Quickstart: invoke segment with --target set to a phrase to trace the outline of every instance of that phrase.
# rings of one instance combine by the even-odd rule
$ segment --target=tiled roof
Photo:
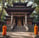
[[[28,2],[24,3],[15,3],[14,2],[13,7],[9,6],[6,6],[8,7],[4,9],[6,10],[8,14],[11,14],[11,11],[13,14],[13,12],[17,13],[18,12],[22,12],[20,13],[25,12],[22,14],[27,13],[25,14],[30,14],[34,11],[35,7],[32,8],[32,5],[27,7],[27,4]]]

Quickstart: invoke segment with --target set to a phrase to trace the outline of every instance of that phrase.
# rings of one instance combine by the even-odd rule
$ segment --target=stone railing
[[[29,32],[33,32],[34,30],[34,25],[28,25],[29,29]]]
[[[7,24],[7,31],[12,31],[13,27],[14,29],[14,24],[11,25],[10,23],[8,26]]]
[[[8,24],[7,27],[7,31],[11,31],[11,24]]]
[[[34,26],[32,25],[24,25],[24,27],[25,27],[27,32],[33,32],[34,30]]]

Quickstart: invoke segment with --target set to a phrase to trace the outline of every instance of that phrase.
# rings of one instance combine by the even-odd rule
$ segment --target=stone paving
[[[1,37],[0,38],[32,38],[34,37],[24,36],[16,36],[15,35],[11,36]]]
[[[22,36],[18,37],[0,37],[1,38],[31,38],[33,37],[29,37],[25,36],[27,37],[24,36],[20,37]]]
[[[6,38],[33,38],[32,34],[34,33],[24,32],[7,32],[7,35],[10,36]],[[3,37],[1,32],[0,34],[0,38],[2,38]]]
[[[4,38],[34,38],[34,34],[33,32],[7,32],[7,36]],[[2,33],[1,31],[0,34],[0,38],[3,38]],[[35,37],[35,38],[39,38],[39,36]]]

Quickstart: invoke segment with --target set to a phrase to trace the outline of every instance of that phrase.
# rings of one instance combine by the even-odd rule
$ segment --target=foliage
[[[37,3],[39,6],[39,0],[34,0],[36,4]]]
[[[35,10],[37,13],[36,14],[39,14],[39,0],[35,0],[34,2],[38,4],[38,5]],[[1,19],[3,20],[6,13],[6,11],[5,13],[3,9],[3,15],[2,13]],[[11,6],[13,1],[11,0],[6,0],[6,2],[8,2]],[[32,13],[33,18],[35,14],[35,13]],[[2,6],[0,9],[0,14],[1,12],[1,10]],[[0,0],[1,3],[3,1],[1,0]],[[37,20],[39,19],[37,18],[36,18]],[[13,0],[15,1],[17,0]],[[21,0],[23,1],[25,0]],[[38,15],[38,16],[39,16],[39,15]]]
[[[3,8],[3,12],[1,17],[1,21],[4,21],[4,17],[6,16],[6,12]]]
[[[39,6],[36,7],[36,12],[39,13]]]
[[[37,13],[33,15],[36,15],[34,19],[34,22],[37,22],[35,23],[39,22],[39,5],[38,5],[35,10],[36,12]],[[37,16],[37,17],[36,18],[36,16]]]

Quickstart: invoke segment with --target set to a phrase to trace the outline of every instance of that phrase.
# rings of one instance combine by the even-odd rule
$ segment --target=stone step
[[[26,32],[26,30],[24,26],[16,26],[13,31],[16,32]]]

